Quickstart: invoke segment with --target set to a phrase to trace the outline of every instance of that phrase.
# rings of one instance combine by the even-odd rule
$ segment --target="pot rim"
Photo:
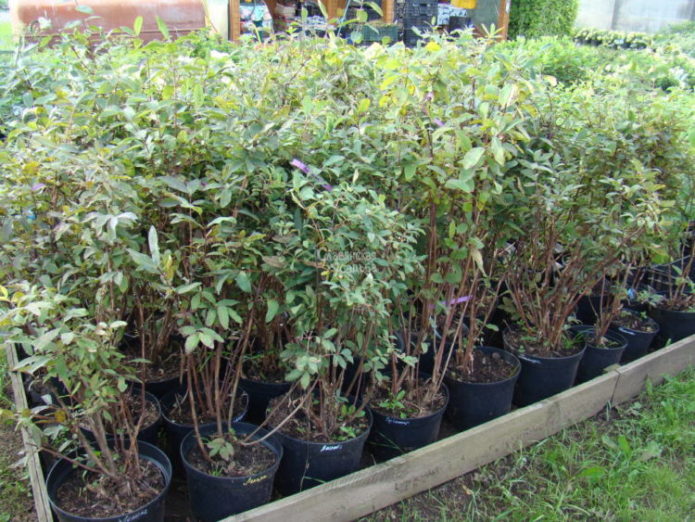
[[[166,455],[161,449],[154,445],[143,441],[137,440],[138,448],[142,446],[152,453],[153,449],[156,456],[149,455],[144,455],[139,452],[140,457],[150,461],[160,470],[164,479],[164,487],[155,497],[145,504],[133,510],[108,517],[102,517],[98,518],[90,517],[83,517],[60,508],[55,501],[48,485],[52,480],[56,480],[54,476],[58,467],[67,465],[71,467],[65,474],[64,478],[77,471],[71,464],[63,458],[56,461],[51,467],[45,481],[47,488],[47,494],[51,508],[60,514],[73,518],[80,518],[94,522],[98,522],[102,521],[106,522],[122,520],[124,516],[136,514],[152,506],[166,496],[170,488],[173,476],[173,472],[170,461]],[[81,450],[78,449],[67,456],[75,456],[80,454]]]
[[[188,461],[187,455],[184,455],[184,446],[189,443],[189,439],[195,438],[195,429],[184,436],[179,447],[179,455],[186,468],[189,468],[197,473],[205,476],[209,479],[221,482],[234,482],[256,478],[263,475],[273,474],[279,466],[283,456],[284,450],[282,444],[278,441],[273,439],[272,435],[267,439],[259,442],[272,452],[275,458],[274,462],[267,468],[251,475],[243,475],[232,477],[210,475],[206,472],[201,470]],[[238,421],[231,424],[233,430],[235,426],[249,429],[248,433],[259,430],[253,439],[258,439],[267,434],[267,430],[246,422]],[[198,427],[201,431],[207,429],[215,429],[215,423],[206,423]],[[193,448],[192,444],[188,451]],[[277,447],[272,444],[275,442]]]
[[[503,379],[490,382],[484,382],[480,383],[476,382],[470,382],[454,378],[450,376],[448,370],[445,378],[452,382],[461,383],[472,386],[477,386],[481,387],[490,386],[495,386],[504,383],[519,377],[521,370],[521,363],[517,355],[509,351],[496,347],[484,345],[474,347],[474,350],[484,349],[489,350],[493,350],[500,353],[511,356],[514,360],[513,363],[515,370],[512,375]]]

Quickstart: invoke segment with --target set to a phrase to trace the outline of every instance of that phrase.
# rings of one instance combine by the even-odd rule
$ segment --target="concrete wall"
[[[695,0],[579,0],[579,9],[576,23],[577,27],[588,27],[602,29],[653,33],[664,27],[672,24],[695,19]]]

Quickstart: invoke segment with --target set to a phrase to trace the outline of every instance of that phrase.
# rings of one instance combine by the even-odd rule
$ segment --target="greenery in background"
[[[566,36],[571,35],[578,8],[578,0],[514,0],[511,6],[509,29],[510,38],[521,36],[531,38],[549,35]]]
[[[649,387],[636,401],[604,410],[601,414],[546,439],[532,447],[520,451],[442,486],[381,511],[363,520],[368,521],[395,520],[422,521],[591,519],[618,520],[689,520],[695,508],[695,432],[692,422],[695,411],[695,369],[691,369],[657,387]]]

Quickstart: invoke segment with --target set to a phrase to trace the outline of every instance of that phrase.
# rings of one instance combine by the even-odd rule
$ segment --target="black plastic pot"
[[[618,364],[627,346],[627,341],[624,336],[614,331],[609,330],[605,336],[608,340],[612,342],[613,346],[609,347],[600,347],[589,339],[593,334],[593,327],[589,326],[580,330],[578,334],[586,339],[585,347],[585,351],[578,368],[576,382],[579,383],[585,382],[601,375],[607,367]]]
[[[608,304],[604,301],[606,297],[596,293],[596,295],[582,296],[577,305],[575,313],[578,320],[587,325],[593,325],[596,321],[602,306],[606,306]]]
[[[159,432],[163,422],[163,418],[161,406],[159,400],[152,393],[145,392],[145,396],[146,400],[155,406],[158,414],[156,421],[147,426],[143,426],[138,434],[137,440],[148,443],[153,445],[157,445]],[[95,441],[94,437],[92,433],[89,429],[83,428],[82,431],[90,441]],[[131,393],[137,394],[140,392],[132,389]]]
[[[240,385],[249,396],[247,413],[245,418],[248,422],[261,424],[265,419],[267,407],[270,401],[274,398],[284,394],[290,389],[290,383],[283,382],[279,383],[275,383],[251,380],[242,378],[240,381]]]
[[[658,333],[660,328],[657,322],[650,318],[648,319],[653,327],[653,331],[649,332],[636,330],[622,326],[612,325],[612,329],[623,335],[627,342],[627,345],[620,360],[621,363],[633,361],[640,357],[646,355],[654,339]],[[632,310],[625,310],[632,313]]]
[[[515,387],[513,403],[518,406],[525,406],[546,398],[566,390],[573,386],[577,373],[578,366],[585,351],[584,347],[576,353],[562,357],[542,357],[518,352],[515,348],[508,343],[506,331],[504,337],[505,349],[515,354],[520,361],[522,368]]]
[[[445,379],[450,395],[449,402],[446,412],[447,419],[459,430],[464,430],[481,424],[505,414],[511,410],[512,399],[516,382],[520,374],[521,364],[517,357],[511,353],[494,347],[483,346],[475,348],[489,356],[495,353],[499,354],[503,360],[513,365],[515,370],[513,375],[501,381],[489,383],[472,383],[459,381],[449,377]]]
[[[163,398],[166,395],[171,392],[183,392],[186,388],[185,382],[180,380],[179,376],[171,377],[171,378],[155,381],[145,381],[145,388],[146,392],[150,393],[159,399]],[[130,386],[134,389],[139,389],[143,385],[138,382],[129,382]]]
[[[401,419],[382,414],[372,409],[371,412],[374,418],[374,424],[368,440],[368,446],[376,461],[382,461],[390,459],[434,442],[438,436],[442,418],[449,402],[449,391],[443,383],[442,390],[445,396],[445,403],[439,410],[425,417]]]
[[[179,455],[179,449],[183,440],[189,433],[193,431],[193,424],[183,424],[173,421],[169,416],[170,411],[175,402],[177,392],[170,392],[161,399],[162,411],[162,415],[167,437],[167,452],[172,459],[174,465],[177,469],[180,464]],[[245,417],[247,410],[246,406],[236,413],[232,420],[233,424],[239,422]],[[243,403],[248,407],[248,399]],[[248,396],[245,392],[244,395]]]
[[[71,463],[63,459],[56,462],[51,469],[46,480],[47,490],[49,501],[54,512],[61,522],[82,522],[86,521],[113,522],[135,521],[142,522],[155,522],[164,520],[165,506],[165,498],[171,484],[172,472],[171,464],[165,453],[149,443],[138,441],[138,447],[141,458],[153,463],[161,470],[165,481],[165,487],[156,497],[146,504],[131,512],[108,518],[87,518],[70,514],[57,506],[56,501],[56,494],[61,485],[74,473],[80,473],[80,469],[74,469]]]
[[[182,441],[179,456],[185,469],[191,508],[195,516],[205,521],[215,521],[259,506],[269,501],[272,493],[274,478],[283,454],[282,444],[274,434],[260,443],[275,454],[276,458],[274,464],[268,468],[253,475],[236,477],[212,476],[192,466],[187,457],[196,443],[195,433],[191,431]],[[232,428],[238,436],[245,436],[257,430],[255,440],[267,435],[267,431],[245,422],[234,422]],[[214,432],[217,427],[213,424],[207,424],[200,427],[200,433],[204,437]]]
[[[358,470],[365,443],[373,422],[371,413],[367,410],[369,424],[366,430],[357,437],[345,441],[325,443],[312,442],[292,437],[282,433],[278,433],[284,449],[284,455],[279,468],[276,479],[276,487],[281,494],[286,495],[295,493],[348,474]]]
[[[660,325],[660,332],[659,337],[666,341],[675,342],[691,335],[695,334],[695,312],[681,312],[658,308],[654,308],[649,311],[651,317]]]

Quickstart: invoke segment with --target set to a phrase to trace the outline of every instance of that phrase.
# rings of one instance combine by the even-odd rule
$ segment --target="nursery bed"
[[[557,395],[510,413],[480,426],[448,437],[428,446],[381,464],[374,465],[328,483],[226,519],[225,522],[258,521],[282,521],[296,519],[349,521],[368,514],[418,493],[434,487],[551,435],[562,429],[596,414],[609,402],[616,404],[629,400],[643,390],[647,380],[658,385],[666,375],[675,375],[695,362],[695,339],[694,335]],[[22,431],[27,457],[38,522],[53,521],[38,454],[31,444],[29,434]],[[27,408],[26,396],[19,374],[11,373],[12,386],[17,408]],[[17,363],[15,350],[7,346],[7,358],[11,367]]]

